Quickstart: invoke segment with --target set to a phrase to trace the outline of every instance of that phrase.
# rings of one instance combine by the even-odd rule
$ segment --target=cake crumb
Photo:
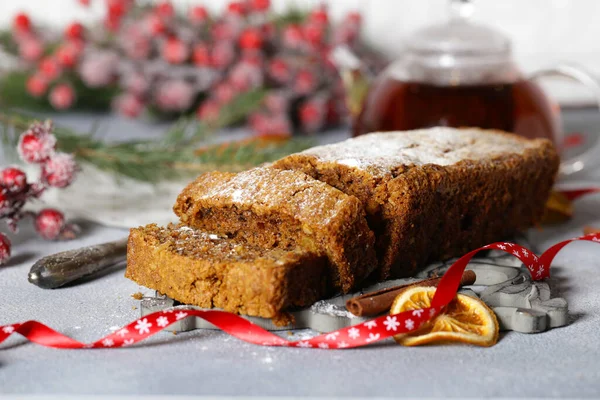
[[[143,295],[141,292],[136,292],[131,295],[132,298],[136,300],[142,300],[144,296]]]

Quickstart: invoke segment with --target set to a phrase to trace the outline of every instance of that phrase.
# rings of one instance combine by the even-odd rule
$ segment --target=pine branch
[[[108,143],[95,137],[92,133],[82,134],[64,127],[56,126],[54,132],[58,140],[59,149],[64,152],[73,153],[79,161],[87,162],[103,170],[142,181],[151,182],[183,175],[190,175],[212,170],[239,171],[274,160],[309,147],[313,144],[311,140],[303,139],[257,138],[241,141],[215,145],[206,145],[213,131],[242,119],[260,103],[263,94],[260,90],[241,95],[226,110],[219,115],[216,122],[210,125],[189,119],[181,119],[170,129],[162,140],[134,140],[117,143]],[[0,132],[5,150],[13,149],[21,132],[27,129],[34,119],[17,113],[0,113]]]

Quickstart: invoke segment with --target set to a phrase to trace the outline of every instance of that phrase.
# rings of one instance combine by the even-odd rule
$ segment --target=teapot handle
[[[600,110],[600,81],[584,68],[570,64],[559,64],[554,67],[540,70],[533,73],[529,78],[535,80],[544,77],[565,77],[569,79],[580,83],[590,89],[594,95],[598,109]],[[593,146],[580,155],[567,159],[562,159],[559,172],[563,176],[567,176],[583,170],[600,166],[600,138],[598,138]],[[562,137],[558,137],[556,142],[562,143]]]

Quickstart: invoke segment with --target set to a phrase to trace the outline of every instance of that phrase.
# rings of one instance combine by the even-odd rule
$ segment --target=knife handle
[[[29,282],[42,288],[50,289],[57,288],[73,281],[106,269],[118,263],[126,260],[127,239],[120,240],[71,250],[44,257],[39,260],[32,266],[28,276]]]

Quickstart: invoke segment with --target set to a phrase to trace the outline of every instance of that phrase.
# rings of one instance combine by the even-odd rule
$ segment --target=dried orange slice
[[[406,334],[401,334],[394,337],[398,343],[407,346],[415,346],[425,344],[443,342],[459,342],[483,346],[492,346],[498,341],[499,326],[494,312],[481,300],[462,294],[458,294],[445,309],[442,313],[416,331]],[[400,293],[396,298],[389,313],[394,314],[406,311],[430,307],[436,288],[432,287],[412,287]]]

